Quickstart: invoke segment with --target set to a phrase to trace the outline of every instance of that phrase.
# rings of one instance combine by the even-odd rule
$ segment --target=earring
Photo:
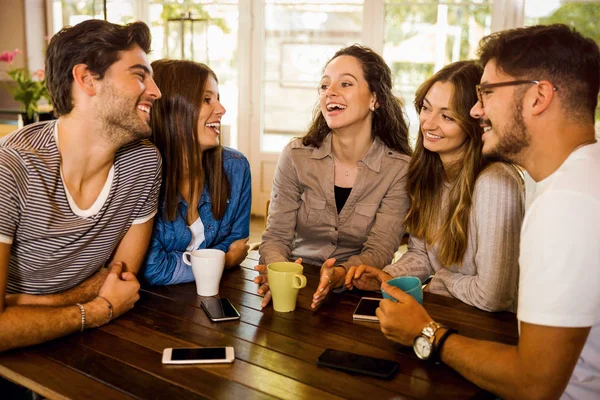
[[[374,112],[375,111],[375,107],[373,106],[371,106],[370,109],[371,112]]]

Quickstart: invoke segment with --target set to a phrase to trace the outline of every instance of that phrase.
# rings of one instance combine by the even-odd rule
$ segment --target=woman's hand
[[[253,282],[259,284],[260,286],[258,290],[259,295],[260,294],[265,296],[261,304],[261,308],[263,308],[270,302],[271,298],[271,293],[268,284],[267,270],[267,266],[259,264],[253,268],[260,273],[258,277],[254,278]],[[301,264],[303,259],[299,258],[294,262],[300,264]]]
[[[249,248],[248,242],[249,238],[235,240],[230,246],[228,250],[225,255],[225,268],[230,268],[238,265],[242,263],[247,256]]]
[[[359,267],[354,266],[349,269],[346,275],[344,284],[346,288],[350,290],[356,288],[360,290],[375,291],[380,290],[382,283],[392,279],[392,276],[375,267],[364,265],[357,266]]]
[[[313,301],[311,305],[311,309],[316,309],[326,297],[330,291],[335,288],[340,287],[343,285],[346,274],[345,268],[341,266],[334,266],[336,260],[334,258],[330,258],[321,266],[319,285],[313,296]]]

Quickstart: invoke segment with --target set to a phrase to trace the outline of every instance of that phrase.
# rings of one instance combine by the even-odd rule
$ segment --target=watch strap
[[[438,343],[434,346],[433,353],[430,358],[433,362],[440,363],[441,361],[441,350],[443,345],[447,339],[447,338],[453,334],[457,334],[458,332],[457,330],[450,328],[448,328],[443,334],[438,341]]]

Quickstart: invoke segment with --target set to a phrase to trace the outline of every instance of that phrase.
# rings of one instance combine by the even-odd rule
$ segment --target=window
[[[63,26],[70,25],[74,25],[88,19],[104,19],[104,0],[53,0],[52,3],[53,28],[52,33],[58,32]],[[135,5],[137,0],[106,0],[106,17],[109,22],[124,24],[136,20]]]
[[[415,141],[418,130],[418,116],[412,103],[417,89],[421,83],[445,65],[456,61],[475,58],[475,53],[480,39],[491,32],[491,1],[486,0],[474,1],[443,1],[387,0],[385,7],[385,26],[383,56],[392,70],[397,95],[402,98],[410,123],[411,138]]]
[[[261,152],[279,152],[289,141],[292,137],[304,135],[312,118],[313,111],[318,99],[317,87],[325,64],[339,48],[361,41],[363,22],[363,0],[308,0],[304,1],[284,0],[267,0],[264,9],[265,18],[264,39],[264,59],[261,106],[264,111],[263,130],[261,137]]]

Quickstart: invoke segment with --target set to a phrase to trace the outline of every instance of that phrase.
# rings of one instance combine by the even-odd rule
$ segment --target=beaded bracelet
[[[85,328],[86,317],[86,313],[84,308],[82,304],[78,303],[75,304],[79,307],[81,314],[81,327],[80,332],[83,332]]]
[[[99,295],[96,297],[103,299],[108,305],[109,313],[109,317],[107,323],[108,323],[112,320],[113,314],[113,307],[110,301],[104,297],[100,295]]]

